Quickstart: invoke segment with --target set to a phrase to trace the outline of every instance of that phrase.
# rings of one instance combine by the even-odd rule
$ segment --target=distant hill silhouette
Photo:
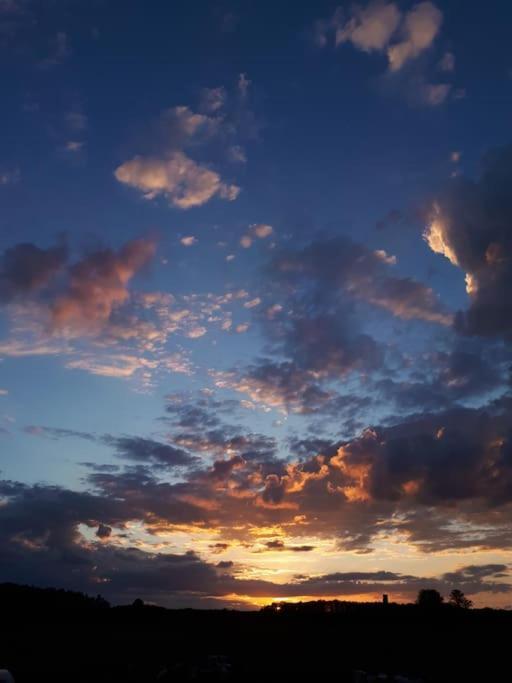
[[[511,670],[507,648],[499,645],[512,628],[512,612],[503,610],[458,608],[446,603],[432,609],[413,604],[354,603],[335,600],[298,603],[275,603],[257,611],[170,609],[146,605],[139,599],[129,605],[113,607],[101,597],[91,597],[77,592],[0,583],[0,612],[4,635],[0,643],[0,667],[11,670],[17,683],[46,681],[68,683],[144,683],[195,680],[259,681],[264,680],[298,680],[300,676],[320,681],[354,682],[355,671],[402,675],[402,680],[418,680],[424,683],[448,683],[477,680],[487,682],[500,675],[507,681]],[[358,673],[359,681],[372,680]]]

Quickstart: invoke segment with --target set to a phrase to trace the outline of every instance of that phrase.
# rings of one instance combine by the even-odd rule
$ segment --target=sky
[[[420,588],[461,589],[479,606],[512,607],[512,149],[512,48],[509,37],[512,8],[504,2],[317,2],[87,0],[0,0],[0,68],[2,84],[0,183],[0,580],[79,590],[125,604],[139,598],[165,606],[253,609],[273,601],[325,599],[412,601]]]

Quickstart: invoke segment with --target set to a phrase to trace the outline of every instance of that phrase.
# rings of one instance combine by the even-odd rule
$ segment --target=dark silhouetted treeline
[[[32,612],[44,610],[68,610],[109,608],[110,604],[100,596],[92,597],[79,592],[53,588],[39,588],[9,583],[0,584],[0,604],[2,611],[14,612],[20,610]]]
[[[463,601],[431,607],[414,604],[351,603],[333,600],[302,603],[276,603],[257,612],[226,610],[172,610],[146,605],[139,600],[128,606],[111,607],[105,600],[69,591],[0,584],[0,617],[3,635],[0,639],[0,668],[10,668],[17,683],[48,681],[72,683],[144,683],[193,680],[260,681],[309,679],[313,681],[336,681],[373,680],[354,673],[358,670],[375,674],[402,675],[388,680],[414,680],[429,683],[512,680],[512,667],[508,649],[504,644],[512,629],[512,611],[485,609],[465,609]]]

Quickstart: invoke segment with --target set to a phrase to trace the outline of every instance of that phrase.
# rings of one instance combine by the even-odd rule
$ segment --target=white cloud
[[[205,327],[199,326],[197,326],[192,328],[188,331],[186,336],[192,339],[200,338],[206,334],[207,330]]]
[[[252,226],[251,227],[252,231],[257,238],[263,239],[269,236],[273,233],[273,227],[267,224],[257,224]]]
[[[114,354],[107,358],[100,359],[95,355],[86,355],[82,358],[68,361],[65,366],[69,369],[76,369],[85,371],[91,374],[107,377],[118,378],[132,378],[137,371],[155,368],[157,363],[134,355],[126,354]]]
[[[252,224],[249,228],[246,234],[243,235],[240,240],[240,243],[243,248],[250,248],[255,238],[264,239],[270,236],[273,232],[273,227],[267,224]]]
[[[396,265],[397,261],[397,257],[394,255],[390,255],[384,250],[380,249],[374,251],[375,256],[380,260],[388,265]]]
[[[198,239],[194,236],[186,236],[180,239],[180,241],[183,246],[188,247],[189,247],[193,246],[198,243]]]
[[[442,12],[430,2],[423,2],[418,4],[409,11],[405,17],[402,28],[403,40],[389,47],[387,51],[391,71],[397,71],[403,67],[406,62],[417,57],[432,44],[439,32],[443,18]]]
[[[220,117],[214,117],[203,114],[196,113],[187,106],[176,106],[163,112],[160,119],[160,124],[164,141],[174,149],[177,149],[188,144],[199,142],[201,138],[207,139],[216,134],[221,126],[222,120]]]
[[[238,195],[240,190],[239,186],[223,183],[218,173],[197,163],[182,152],[176,151],[165,160],[148,157],[136,157],[118,167],[114,173],[117,180],[141,191],[146,199],[153,199],[160,195],[166,196],[172,205],[182,209],[203,205],[215,196],[232,202]]]
[[[335,35],[335,44],[338,45],[344,42],[350,42],[357,48],[367,52],[374,50],[383,50],[388,44],[392,36],[398,27],[401,19],[401,14],[397,6],[393,3],[373,2],[365,8],[358,6],[354,9],[354,16],[344,25],[337,28]]]
[[[349,42],[357,49],[367,52],[375,51],[387,54],[390,71],[395,72],[400,70],[406,63],[415,58],[431,46],[439,32],[444,14],[430,1],[417,3],[408,13],[403,14],[396,3],[383,0],[375,0],[366,6],[355,5],[347,21],[344,9],[338,8],[330,20],[318,22],[316,26],[316,41],[322,47],[327,46],[329,34],[333,34],[335,46]],[[447,52],[442,62],[447,72],[454,64],[454,56]]]

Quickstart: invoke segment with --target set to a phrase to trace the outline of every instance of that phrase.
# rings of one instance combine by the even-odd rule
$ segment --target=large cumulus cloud
[[[443,255],[466,274],[466,287],[469,298],[469,307],[457,315],[456,326],[463,333],[473,335],[510,337],[512,330],[512,260],[511,256],[512,238],[512,145],[490,152],[485,158],[481,177],[477,181],[461,177],[454,179],[439,196],[434,204],[430,221],[425,233],[426,240],[433,251]]]

